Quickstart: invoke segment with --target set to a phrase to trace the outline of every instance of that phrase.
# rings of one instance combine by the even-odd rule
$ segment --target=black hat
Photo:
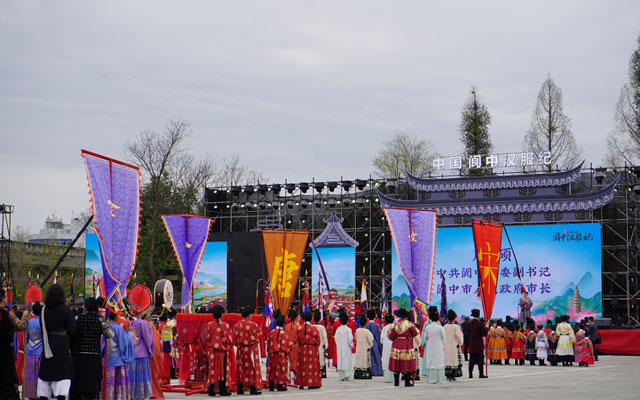
[[[409,314],[407,310],[403,308],[402,308],[395,310],[394,313],[395,316],[401,319],[405,319],[408,318]]]
[[[479,318],[480,314],[480,310],[478,309],[472,309],[471,312],[472,317]]]
[[[242,310],[241,315],[244,319],[245,318],[252,314],[254,310],[253,306],[247,306]]]

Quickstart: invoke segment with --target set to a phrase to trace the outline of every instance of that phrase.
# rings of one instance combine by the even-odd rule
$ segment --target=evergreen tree
[[[629,81],[622,87],[615,114],[616,126],[613,131],[609,134],[607,139],[608,151],[606,162],[614,166],[620,166],[626,162],[632,164],[638,164],[640,161],[640,35],[637,40],[638,46],[632,54],[629,63]]]
[[[460,134],[460,138],[464,147],[463,158],[463,165],[469,176],[473,176],[488,175],[492,173],[492,168],[486,165],[486,157],[491,154],[493,146],[489,136],[489,126],[491,123],[491,116],[486,106],[479,101],[476,87],[472,87],[469,97],[462,110],[462,117],[459,126]],[[480,157],[478,165],[478,157]]]
[[[563,112],[562,91],[549,75],[543,84],[539,92],[536,105],[533,114],[530,129],[524,139],[523,146],[523,151],[532,152],[537,156],[545,151],[550,153],[550,164],[543,166],[544,170],[551,172],[554,166],[560,169],[566,169],[575,166],[581,157],[581,151],[578,147],[571,129],[571,121]]]

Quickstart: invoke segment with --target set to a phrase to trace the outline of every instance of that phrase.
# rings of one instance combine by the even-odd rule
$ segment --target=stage
[[[640,355],[640,329],[632,329],[626,330],[613,329],[609,330],[598,330],[602,343],[596,346],[598,354],[629,355]]]

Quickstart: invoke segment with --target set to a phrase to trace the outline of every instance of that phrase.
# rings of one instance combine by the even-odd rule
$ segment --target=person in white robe
[[[440,316],[438,312],[434,310],[429,314],[430,323],[424,330],[425,334],[423,336],[426,343],[425,353],[426,359],[427,378],[428,382],[433,384],[446,382],[445,377],[445,364],[444,360],[445,350],[445,343],[446,341],[444,328],[440,325]]]
[[[340,381],[347,381],[352,376],[353,370],[352,354],[353,342],[353,331],[347,326],[348,320],[346,313],[339,315],[341,326],[336,331],[335,335],[336,347],[337,361],[338,377]]]
[[[322,377],[326,377],[326,373],[325,354],[328,348],[328,344],[327,333],[326,328],[320,323],[321,319],[321,314],[318,310],[314,315],[314,326],[317,329],[320,336],[319,351],[319,359]]]
[[[385,317],[385,325],[382,330],[381,337],[382,347],[383,345],[382,354],[382,362],[383,374],[384,382],[389,383],[393,382],[394,380],[393,372],[389,370],[389,362],[393,341],[389,339],[388,335],[389,331],[393,326],[394,318],[392,314],[388,313]]]

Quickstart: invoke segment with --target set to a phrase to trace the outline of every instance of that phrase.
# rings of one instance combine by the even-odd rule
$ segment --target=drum
[[[171,281],[166,279],[162,279],[157,281],[154,288],[154,295],[155,303],[156,307],[161,307],[169,309],[173,306],[173,287]]]

